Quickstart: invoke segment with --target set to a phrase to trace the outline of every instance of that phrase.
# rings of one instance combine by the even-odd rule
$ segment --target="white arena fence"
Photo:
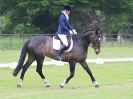
[[[0,34],[0,49],[21,49],[25,41],[31,37],[39,35],[54,35],[52,34]],[[113,47],[117,46],[118,48],[118,46],[123,47],[133,47],[133,34],[116,34],[118,35],[114,34],[104,34],[104,36],[102,42],[102,46]],[[96,59],[88,59],[87,62],[90,63],[102,64],[108,62],[133,62],[133,58],[109,58],[107,59],[100,58]],[[44,61],[44,65],[49,65],[64,66],[66,63],[53,60],[49,61]],[[11,63],[6,63],[0,64],[0,67],[6,67],[15,68],[15,67],[17,64],[17,62],[13,62]],[[31,64],[33,65],[33,66],[37,64],[35,63]]]

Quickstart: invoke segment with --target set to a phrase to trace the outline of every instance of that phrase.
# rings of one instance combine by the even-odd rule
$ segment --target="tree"
[[[78,31],[82,31],[86,29],[93,28],[101,28],[105,29],[109,32],[110,31],[117,31],[129,26],[131,24],[133,24],[133,19],[132,15],[133,11],[133,1],[131,0],[82,0],[0,0],[0,15],[6,18],[8,21],[5,26],[5,30],[7,30],[7,32],[14,32],[14,29],[18,27],[23,26],[30,29],[35,29],[35,33],[52,33],[56,32],[57,27],[58,23],[58,18],[62,8],[63,4],[67,3],[73,5],[73,10],[71,16],[72,16],[71,21],[74,25],[74,26]],[[39,27],[41,29],[36,31],[35,27]],[[28,30],[27,33],[29,33]]]

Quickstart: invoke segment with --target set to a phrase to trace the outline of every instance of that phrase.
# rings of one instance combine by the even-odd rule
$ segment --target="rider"
[[[61,60],[61,55],[63,52],[63,51],[67,49],[68,45],[68,43],[67,36],[73,34],[77,34],[77,31],[76,33],[75,29],[72,28],[69,23],[69,15],[71,11],[71,6],[69,5],[64,5],[62,13],[60,16],[59,20],[59,24],[58,29],[56,33],[62,42],[63,44],[61,48],[59,50],[58,54],[56,58],[57,60]]]

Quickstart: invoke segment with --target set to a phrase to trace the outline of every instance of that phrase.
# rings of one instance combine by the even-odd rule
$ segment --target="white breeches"
[[[66,35],[60,34],[58,34],[58,35],[62,42],[65,46],[68,46],[68,41]]]

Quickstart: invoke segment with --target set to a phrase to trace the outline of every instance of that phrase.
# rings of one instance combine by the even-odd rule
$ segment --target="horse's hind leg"
[[[69,79],[73,78],[75,72],[75,68],[76,62],[69,62],[69,65],[70,73],[69,77],[60,84],[60,87],[63,88],[65,84],[66,84],[71,80]]]
[[[17,87],[22,87],[24,77],[25,73],[29,67],[33,62],[35,59],[31,58],[33,57],[28,57],[28,59],[24,65],[22,69],[22,71],[19,79],[17,83]]]
[[[43,80],[44,84],[45,82],[45,87],[50,87],[50,85],[48,81],[45,77],[43,73],[42,74],[42,69],[44,58],[35,59],[37,60],[37,66],[36,70],[37,72]]]
[[[86,62],[87,61],[79,63],[82,65],[82,66],[86,71],[89,75],[96,88],[100,87],[99,86],[99,85],[95,79],[91,71]]]

